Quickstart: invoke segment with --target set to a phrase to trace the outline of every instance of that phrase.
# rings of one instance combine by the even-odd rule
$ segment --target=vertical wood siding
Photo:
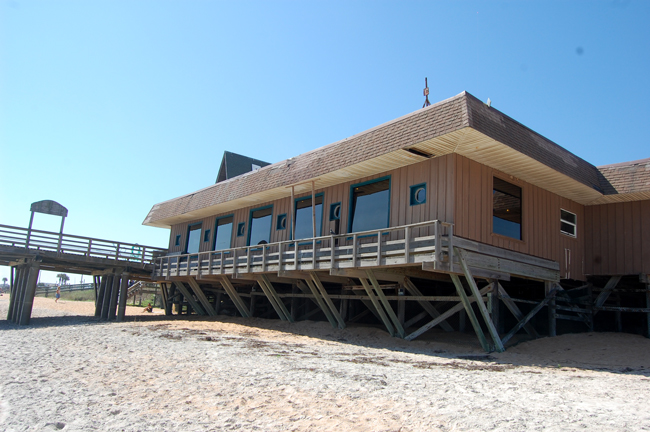
[[[650,200],[586,206],[585,217],[586,230],[592,233],[586,240],[585,272],[589,275],[613,275],[650,274]]]
[[[453,195],[454,191],[453,179],[454,159],[451,155],[431,159],[406,167],[322,189],[316,189],[316,193],[323,193],[322,235],[329,235],[330,229],[335,230],[335,222],[329,220],[330,204],[341,202],[341,214],[338,233],[346,233],[348,228],[351,185],[387,176],[391,178],[390,226],[397,226],[437,219],[453,223],[454,209]],[[287,223],[291,218],[291,198],[287,197],[282,199],[236,210],[193,221],[172,226],[170,237],[170,252],[183,252],[187,238],[187,228],[189,224],[202,222],[201,240],[206,229],[210,229],[210,242],[201,242],[200,251],[208,251],[214,247],[214,231],[217,218],[234,214],[233,229],[233,247],[245,246],[247,239],[250,211],[254,209],[273,204],[271,242],[284,241],[290,238],[290,228],[280,230],[276,229],[278,215],[287,213]],[[426,182],[427,196],[425,204],[410,206],[410,186]],[[237,238],[235,231],[240,222],[246,223],[246,235]],[[174,246],[176,234],[181,234],[180,246]],[[426,235],[425,230],[414,232],[414,235]],[[311,195],[307,193],[294,197],[299,198]]]
[[[455,197],[455,234],[459,236],[515,251],[557,261],[560,265],[562,278],[584,279],[583,256],[585,237],[585,227],[584,206],[481,164],[459,155],[455,155],[455,184],[458,192]],[[493,177],[497,177],[522,188],[522,241],[492,233]],[[560,212],[562,208],[577,215],[577,237],[571,237],[560,232]]]

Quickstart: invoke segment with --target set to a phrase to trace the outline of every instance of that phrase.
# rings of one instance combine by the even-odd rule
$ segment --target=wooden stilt
[[[224,277],[219,280],[227,294],[233,302],[235,306],[238,310],[242,317],[250,317],[249,313],[243,301],[235,289],[230,281],[227,277]]]
[[[373,306],[379,315],[382,321],[386,327],[388,331],[391,336],[395,336],[396,332],[389,318],[386,313],[381,306],[378,300],[374,294],[372,289],[367,280],[363,278],[359,279],[365,290]]]
[[[650,309],[650,283],[646,283],[646,308]],[[647,337],[650,338],[650,313],[646,313],[647,323]]]
[[[487,326],[489,332],[493,340],[497,352],[502,352],[505,350],[501,340],[487,309],[479,293],[479,291],[473,276],[470,271],[465,259],[465,254],[463,250],[455,247],[455,251],[458,257],[465,276],[469,285],[470,290],[475,297],[477,297],[477,306]]]
[[[10,278],[11,278],[10,293],[10,302],[7,316],[7,320],[14,322],[14,317],[18,302],[17,300],[20,296],[19,292],[20,280],[21,282],[22,268],[15,266],[11,267]]]
[[[161,307],[166,310],[166,306],[168,301],[168,294],[167,284],[165,283],[160,283],[159,286],[160,286],[161,296]]]
[[[349,299],[345,298],[341,299],[339,313],[344,322],[345,322],[348,316]],[[341,294],[345,294],[345,290],[343,289],[342,288],[341,293]]]
[[[403,328],[404,327],[405,321],[405,309],[406,301],[402,299],[401,299],[397,301],[398,303],[398,319]],[[404,288],[400,287],[400,293],[402,297]]]
[[[106,284],[102,303],[101,316],[100,318],[103,320],[107,320],[108,318],[110,304],[110,300],[113,284],[114,275],[109,273],[106,277]]]
[[[297,319],[297,299],[296,297],[292,297],[290,303],[290,313],[293,320],[296,321]],[[296,294],[298,290],[298,289],[295,284],[292,284],[292,294]]]
[[[215,312],[202,289],[200,287],[197,281],[192,277],[188,277],[188,283],[196,296],[199,300],[203,308],[207,315],[212,316],[216,316]]]
[[[404,281],[404,287],[411,295],[418,296],[424,296],[421,292],[409,278],[405,276]],[[440,316],[439,312],[430,302],[422,301],[417,301],[420,305],[432,318],[436,318]],[[450,332],[454,331],[453,327],[445,321],[441,321],[440,325],[444,330]]]
[[[113,281],[112,286],[109,307],[108,316],[107,320],[115,320],[116,316],[117,308],[118,297],[120,288],[121,274],[120,276],[121,271],[116,271],[113,277]]]
[[[464,309],[463,308],[460,312],[459,310],[459,332],[464,333],[466,329],[466,313]]]
[[[178,281],[174,281],[176,288],[182,293],[189,305],[198,315],[206,315],[206,314],[200,305],[193,297],[189,290],[184,286],[183,282]],[[189,313],[189,307],[188,309],[188,315]]]
[[[22,275],[20,283],[19,290],[17,294],[16,303],[14,311],[14,320],[13,320],[16,324],[20,324],[20,319],[24,305],[25,297],[29,275],[29,266],[25,264],[22,268]]]
[[[218,316],[221,310],[222,297],[222,293],[220,292],[219,291],[216,295],[215,308],[215,312]]]
[[[271,304],[276,311],[281,320],[293,322],[291,315],[282,301],[282,300],[278,295],[270,281],[266,275],[260,275],[258,279],[258,283],[271,303]]]
[[[490,312],[490,316],[493,322],[498,334],[502,333],[501,327],[500,312],[500,304],[498,288],[498,280],[491,280],[491,290],[488,294],[488,309]]]
[[[29,272],[25,288],[25,292],[19,324],[22,325],[27,325],[30,321],[38,276],[40,269],[40,262],[35,260],[29,264]]]
[[[381,303],[386,311],[394,326],[396,330],[397,335],[401,338],[405,338],[405,333],[404,329],[399,320],[385,296],[385,295],[373,273],[371,270],[366,270],[366,273]]]
[[[315,286],[318,290],[324,301],[334,317],[338,323],[338,328],[341,329],[345,328],[345,323],[338,310],[333,303],[326,290],[322,284],[316,272],[310,272],[311,278]]]
[[[167,302],[165,306],[165,314],[170,317],[173,313],[173,306],[175,301],[176,295],[176,289],[174,285],[172,284],[164,284],[167,285],[168,297]]]
[[[517,320],[519,322],[525,317],[516,304],[501,285],[501,284],[497,282],[499,293],[504,305],[507,307]],[[539,335],[532,325],[528,323],[524,325],[524,328],[529,335],[535,338],[539,338]]]
[[[99,281],[100,281],[95,302],[95,317],[100,319],[103,305],[103,299],[106,289],[105,290],[106,284],[106,275],[99,276]]]
[[[119,293],[119,301],[117,317],[117,321],[120,322],[124,321],[127,302],[128,284],[129,277],[129,273],[122,273],[120,284]]]
[[[557,334],[556,325],[556,314],[557,316],[556,307],[556,302],[554,297],[548,301],[548,318],[549,336],[554,338]],[[545,296],[548,296],[553,288],[553,282],[549,281],[544,281],[545,291]]]
[[[470,302],[459,278],[456,274],[450,274],[452,280],[460,297],[468,317],[483,348],[486,352],[490,352],[491,350],[484,333],[476,316],[474,313]],[[474,295],[477,303],[482,303],[482,297]]]
[[[338,323],[336,319],[332,314],[324,300],[321,297],[316,286],[312,280],[306,279],[305,281],[308,288],[313,296],[316,303],[322,312],[323,312],[333,328],[338,328]],[[301,283],[299,282],[297,287],[301,287]]]

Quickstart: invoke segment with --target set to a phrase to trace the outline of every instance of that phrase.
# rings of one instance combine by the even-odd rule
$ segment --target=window
[[[312,222],[312,199],[310,195],[309,197],[296,199],[295,206],[295,216],[294,220],[295,234],[295,239],[302,239],[314,237]],[[321,193],[316,195],[315,200],[315,215],[316,231],[315,236],[321,236],[322,222],[323,194]]]
[[[270,237],[272,221],[272,205],[251,211],[250,216],[248,240],[247,245],[268,244],[270,241]]]
[[[577,218],[576,214],[570,212],[565,210],[561,209],[561,232],[572,237],[576,237]]]
[[[238,238],[240,236],[244,236],[245,232],[245,224],[246,223],[242,222],[238,224],[237,234]]]
[[[204,233],[204,237],[203,241],[205,242],[209,242],[210,240],[210,234],[211,230],[210,229],[206,229]]]
[[[385,228],[389,227],[390,188],[390,177],[380,179],[351,186],[351,198],[350,213],[349,232],[356,232]]]
[[[341,208],[341,204],[339,201],[338,203],[334,203],[330,205],[330,215],[329,217],[330,221],[336,220],[340,220]]]
[[[426,195],[427,197],[426,188],[426,182],[421,184],[415,185],[410,187],[410,205],[412,206],[426,203]]]
[[[522,239],[521,227],[522,219],[522,213],[521,188],[498,178],[494,177],[493,180],[493,233],[506,236],[519,240]]]
[[[286,214],[282,214],[277,216],[276,229],[277,230],[282,230],[286,229],[287,225],[287,216]]]
[[[215,238],[214,249],[215,251],[227,249],[231,247],[231,242],[233,226],[233,216],[218,218],[215,225]],[[243,229],[243,222],[242,224],[241,224]]]
[[[181,237],[180,233],[179,235],[176,235],[175,242],[175,246],[180,246]]]
[[[199,250],[200,241],[201,237],[201,230],[202,226],[201,222],[196,224],[188,225],[188,236],[185,253],[191,254],[193,253],[197,253]]]

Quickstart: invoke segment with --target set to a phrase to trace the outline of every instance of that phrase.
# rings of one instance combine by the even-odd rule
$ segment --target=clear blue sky
[[[70,209],[64,232],[165,247],[169,231],[140,225],[153,204],[214,184],[223,150],[231,150],[273,163],[349,136],[421,108],[424,77],[428,77],[432,103],[466,90],[482,100],[492,99],[494,107],[596,165],[650,157],[650,1],[513,1],[507,2],[307,1],[28,1],[1,0],[0,15],[0,224],[28,226],[30,203],[53,198]],[[34,228],[57,230],[59,221],[55,216],[37,215]],[[0,266],[0,277],[8,275],[8,269]]]

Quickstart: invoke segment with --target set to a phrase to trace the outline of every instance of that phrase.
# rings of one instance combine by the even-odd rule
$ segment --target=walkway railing
[[[153,262],[154,257],[167,253],[166,249],[101,239],[37,230],[4,225],[0,225],[0,245],[5,245],[20,248],[65,254],[108,259],[149,264]]]
[[[436,220],[404,226],[347,234],[324,236],[314,238],[235,248],[219,251],[211,251],[155,258],[153,277],[196,276],[245,273],[253,273],[367,267],[395,266],[421,263],[426,261],[449,262],[450,252],[453,248],[453,224]],[[413,232],[433,232],[433,235],[413,237]]]

